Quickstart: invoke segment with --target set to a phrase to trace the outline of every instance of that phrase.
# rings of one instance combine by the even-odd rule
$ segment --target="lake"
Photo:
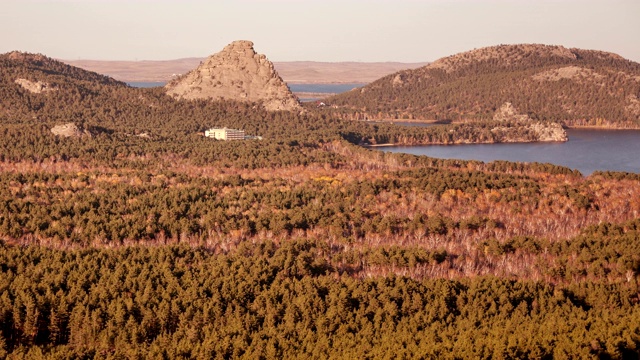
[[[295,93],[315,93],[332,94],[336,94],[352,90],[352,89],[366,85],[362,83],[349,83],[347,84],[289,84],[290,90]]]
[[[384,151],[405,153],[447,159],[478,160],[485,162],[490,162],[496,160],[504,160],[518,162],[531,162],[550,163],[578,170],[585,176],[597,170],[640,173],[640,130],[604,130],[582,129],[567,129],[569,141],[562,143],[521,143],[487,144],[443,145],[415,146],[398,146],[379,148]]]
[[[298,94],[326,94],[328,95],[342,93],[367,84],[361,83],[342,83],[338,84],[289,84],[289,87],[292,92]],[[141,88],[162,87],[167,83],[165,82],[127,82],[129,86]],[[320,100],[322,97],[307,97],[300,97],[299,99],[304,102]]]
[[[158,87],[162,87],[166,85],[166,82],[127,82],[128,85],[132,87],[145,88]]]
[[[334,94],[345,92],[353,89],[367,85],[362,83],[349,83],[345,84],[339,83],[341,84],[290,84],[289,87],[292,92],[297,93],[311,93]],[[167,82],[128,82],[127,85],[134,87],[146,88],[153,87],[163,87]]]
[[[352,90],[352,89],[366,85],[362,83],[347,83],[345,84],[290,84],[288,85],[291,91],[298,96],[300,101],[303,102],[317,101],[329,96]]]

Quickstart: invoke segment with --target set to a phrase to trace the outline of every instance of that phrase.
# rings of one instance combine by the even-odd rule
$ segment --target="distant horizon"
[[[398,71],[426,66],[429,62],[408,63],[398,62],[351,62],[285,61],[275,61],[274,65],[279,74],[289,83],[368,83],[388,74]],[[148,82],[169,81],[173,76],[191,71],[207,58],[201,57],[186,58],[170,60],[140,60],[136,61],[120,60],[102,60],[86,59],[82,60],[56,59],[71,65],[110,76],[120,81]]]
[[[271,60],[275,63],[302,63],[306,62],[319,63],[366,63],[370,64],[377,63],[382,64],[386,63],[413,64],[428,64],[443,58],[483,48],[496,46],[523,45],[527,44],[534,45],[561,46],[570,50],[574,49],[598,51],[619,55],[628,60],[640,63],[640,61],[628,58],[623,55],[614,52],[601,49],[594,49],[570,47],[565,46],[561,44],[550,44],[528,43],[520,43],[516,44],[501,44],[491,45],[484,47],[470,49],[456,53],[454,53],[435,59],[420,61],[398,61],[394,60],[382,61],[368,61],[364,60],[360,61],[355,60],[333,61],[322,61],[310,59],[306,60]],[[89,61],[112,62],[163,62],[187,60],[201,59],[205,59],[219,51],[203,56],[191,56],[168,59],[115,59],[111,60],[87,58],[70,59],[56,58],[56,60],[65,61]],[[43,55],[48,56],[47,54],[41,53]],[[269,54],[265,54],[269,58]]]
[[[158,59],[160,60],[152,59],[115,59],[111,60],[82,58],[74,59],[55,58],[51,57],[53,59],[61,61],[88,61],[111,62],[165,62],[187,60],[205,59],[215,53],[204,56],[194,56],[169,59]],[[438,59],[434,59],[433,61],[417,61],[413,62],[395,61],[328,61],[306,60],[291,60],[293,61],[284,60],[280,61],[274,60],[271,62],[278,63],[296,63],[294,62],[302,63],[306,62],[319,63],[330,63],[334,64],[339,63],[352,63],[357,64],[361,63],[374,64],[382,64],[387,63],[392,64],[396,63],[401,64],[415,64],[430,63]],[[49,57],[49,55],[42,53],[38,53]],[[268,54],[264,54],[268,57]]]
[[[115,61],[161,61],[207,57],[234,40],[247,39],[254,42],[256,51],[267,55],[273,62],[391,62],[408,63],[431,62],[440,58],[474,49],[503,44],[541,44],[610,52],[640,63],[640,48],[637,44],[637,37],[640,32],[640,0],[452,0],[323,0],[244,0],[207,2],[202,0],[165,0],[156,2],[148,0],[4,0],[0,16],[1,54],[14,50],[42,54],[57,59]]]
[[[570,50],[574,49],[598,51],[615,54],[621,56],[625,59],[640,63],[640,60],[635,60],[618,53],[604,49],[569,47],[562,44],[526,43],[516,43],[510,44],[503,43],[499,44],[473,48],[446,55],[439,58],[419,61],[406,61],[390,60],[382,61],[350,60],[328,61],[310,59],[302,60],[270,60],[275,63],[292,63],[296,62],[301,63],[307,62],[320,63],[378,63],[382,64],[387,63],[414,64],[426,63],[431,63],[440,59],[459,54],[479,49],[498,46],[528,45],[560,46]],[[3,53],[9,53],[15,51],[26,53],[40,54],[61,61],[88,61],[111,62],[165,62],[187,60],[205,59],[214,54],[222,50],[224,46],[210,54],[201,56],[190,56],[174,58],[160,59],[110,59],[88,58],[66,58],[54,57],[42,52],[33,52],[18,50],[11,50]],[[258,52],[257,53],[266,55],[269,59],[269,54]]]

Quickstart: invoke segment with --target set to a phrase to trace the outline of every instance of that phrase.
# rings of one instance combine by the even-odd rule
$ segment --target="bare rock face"
[[[526,114],[519,114],[515,107],[509,102],[505,102],[495,113],[493,119],[497,121],[512,122],[526,128],[536,134],[536,141],[547,142],[563,142],[569,140],[566,132],[560,124],[547,122],[537,122],[533,120]]]
[[[35,93],[40,93],[48,91],[53,91],[58,89],[50,87],[48,83],[43,82],[39,81],[33,82],[29,80],[22,78],[15,79],[15,83],[21,86],[30,92]]]
[[[168,95],[183,99],[228,99],[251,102],[261,102],[267,110],[301,110],[298,99],[294,96],[286,84],[276,72],[273,65],[264,55],[256,53],[253,48],[253,43],[249,41],[235,41],[225,47],[222,51],[207,58],[199,67],[167,84],[165,88]]]
[[[640,101],[637,96],[632,94],[627,97],[627,106],[625,106],[625,112],[631,116],[636,116],[636,117],[640,116]]]
[[[534,130],[534,131],[538,136],[538,141],[545,142],[564,142],[568,140],[567,134],[560,124],[556,123],[543,123],[537,122],[530,125],[530,129]]]
[[[85,134],[91,135],[85,131],[83,132],[78,126],[73,123],[68,123],[66,124],[54,126],[51,130],[52,133],[57,136],[68,137],[79,137]]]
[[[402,86],[404,84],[404,80],[402,75],[403,74],[399,73],[393,78],[392,83],[393,88]]]
[[[33,54],[17,51],[13,51],[8,54],[8,58],[11,60],[17,61],[34,62],[39,62],[46,61],[47,57],[41,54]]]
[[[604,76],[590,69],[576,66],[569,66],[541,72],[532,76],[532,79],[540,81],[558,81],[564,79],[577,80],[575,81],[583,82],[590,79],[593,81],[598,81],[603,80]]]
[[[493,119],[497,121],[529,121],[532,119],[528,115],[524,114],[518,114],[516,109],[515,109],[510,102],[505,102],[495,113]]]

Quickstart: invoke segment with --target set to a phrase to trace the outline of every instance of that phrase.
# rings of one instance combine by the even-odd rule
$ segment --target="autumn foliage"
[[[376,151],[356,145],[362,142],[379,142],[408,137],[409,130],[388,125],[338,120],[321,113],[269,113],[246,104],[230,102],[178,102],[154,90],[136,89],[35,55],[20,60],[1,58],[0,155],[0,358],[532,358],[634,358],[640,350],[640,312],[638,282],[640,275],[640,179],[637,174],[598,172],[585,178],[577,171],[548,164],[445,160]],[[411,139],[442,136],[453,141],[484,135],[483,125],[458,125],[416,130]],[[264,139],[226,142],[206,139],[198,133],[213,124],[243,129]],[[92,136],[61,138],[50,133],[50,126],[64,120],[75,120]],[[15,74],[35,80],[40,76],[59,91],[31,94],[10,79]]]

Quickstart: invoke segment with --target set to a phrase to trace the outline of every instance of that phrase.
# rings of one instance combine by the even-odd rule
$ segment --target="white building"
[[[226,128],[212,128],[205,131],[205,137],[213,138],[219,140],[245,140],[245,134],[244,130],[229,129],[225,127]]]

